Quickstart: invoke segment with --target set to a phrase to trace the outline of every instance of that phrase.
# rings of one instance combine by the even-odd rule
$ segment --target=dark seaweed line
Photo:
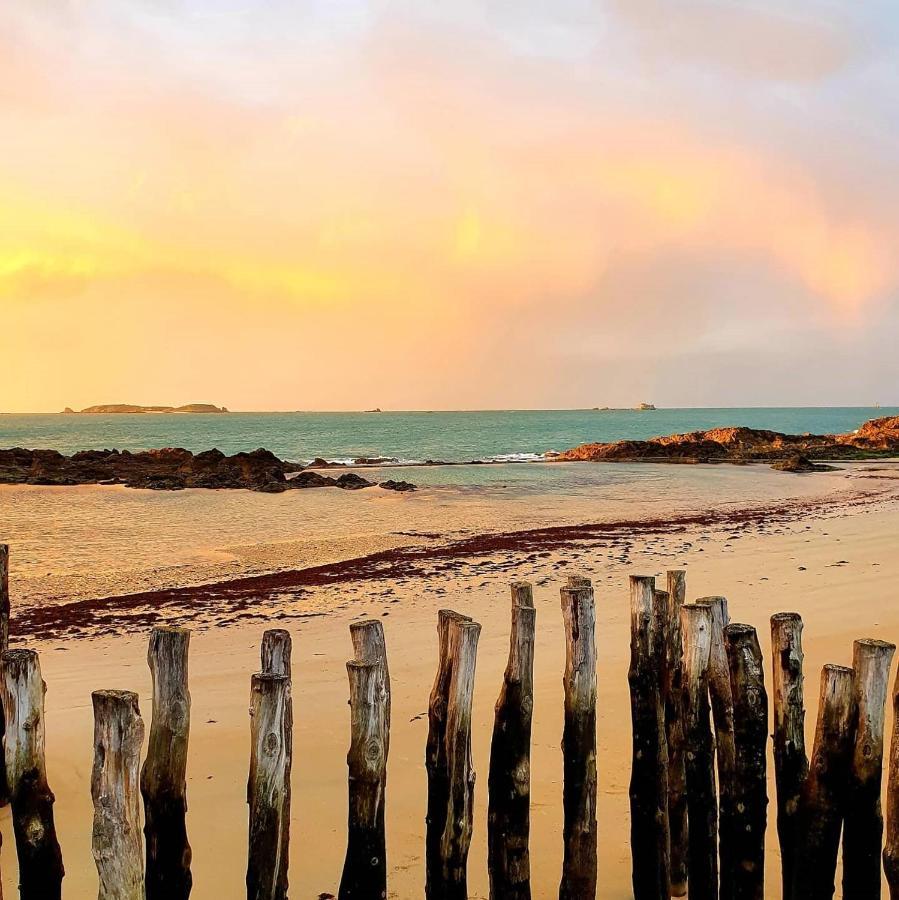
[[[232,579],[218,582],[42,605],[20,610],[11,623],[13,638],[30,636],[46,639],[100,634],[123,625],[134,627],[153,624],[163,617],[176,619],[181,623],[204,620],[208,624],[227,624],[258,615],[280,618],[308,617],[309,613],[287,613],[276,608],[283,598],[295,598],[317,587],[368,581],[390,581],[431,575],[445,570],[447,561],[461,561],[498,554],[510,555],[538,550],[555,550],[600,543],[606,540],[675,533],[698,527],[722,528],[738,526],[782,524],[801,518],[869,504],[884,497],[860,492],[840,497],[837,505],[832,499],[819,499],[657,518],[547,527],[508,532],[479,534],[438,545],[400,547],[324,565]]]

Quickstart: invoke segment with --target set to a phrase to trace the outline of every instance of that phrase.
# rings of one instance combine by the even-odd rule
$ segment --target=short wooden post
[[[9,544],[0,544],[0,661],[2,661],[2,654],[8,649],[9,643],[10,595],[9,590]],[[5,806],[9,801],[8,788],[4,756],[0,753],[0,807]],[[2,745],[3,736],[5,732],[5,719],[2,707],[0,707],[0,745]]]
[[[265,674],[273,674],[291,677],[291,658],[292,642],[290,633],[284,629],[269,629],[264,632],[261,649],[261,672]]]
[[[708,605],[684,604],[681,609],[683,652],[685,759],[689,828],[688,841],[688,884],[690,900],[717,900],[718,893],[717,807],[709,699],[709,667],[712,639],[712,613]]]
[[[249,808],[247,887],[247,900],[286,900],[288,893],[289,832],[290,826],[290,777],[292,761],[292,703],[290,678],[282,674],[259,673],[252,675],[250,705],[251,753],[247,792]]]
[[[804,728],[805,716],[803,682],[802,620],[798,613],[784,612],[771,616],[772,669],[773,681],[773,750],[777,799],[777,829],[781,853],[782,893],[784,900],[791,900],[797,841],[797,817],[802,789],[808,773]]]
[[[530,755],[533,700],[533,665],[536,614],[531,583],[520,581],[512,584],[512,618],[509,656],[499,697],[496,704],[488,780],[488,869],[491,900],[530,900],[529,826],[530,822]]]
[[[724,639],[724,627],[730,622],[726,597],[714,596],[698,599],[697,604],[709,606],[712,616],[712,639],[709,669],[709,687],[714,724],[719,798],[719,838],[720,884],[721,895],[726,899],[733,895],[733,881],[740,836],[734,832],[734,789],[735,753],[733,707],[729,671]]]
[[[858,712],[858,720],[850,771],[843,829],[843,896],[855,900],[878,900],[881,895],[881,859],[883,835],[883,821],[881,808],[882,763],[886,700],[890,667],[895,648],[894,644],[872,639],[854,641],[853,656],[853,689]]]
[[[146,848],[146,900],[187,900],[191,890],[191,850],[186,831],[186,768],[190,722],[190,695],[188,689],[188,655],[190,632],[182,628],[159,626],[152,630],[148,651],[148,660],[153,682],[153,703],[147,755],[141,771],[141,791],[144,799]]]
[[[367,900],[380,900],[387,897],[387,881],[385,819],[386,772],[389,747],[389,683],[387,679],[386,648],[382,624],[376,620],[368,620],[350,625],[356,659],[347,663],[350,690],[351,740],[347,759],[349,772],[348,841],[346,857],[338,895],[341,900],[360,898]]]
[[[426,897],[430,900],[441,900],[444,896],[443,883],[441,845],[446,819],[449,789],[449,777],[446,753],[446,731],[450,684],[455,660],[451,655],[450,634],[452,627],[472,620],[451,610],[443,609],[438,611],[438,667],[429,700],[428,717],[429,727],[426,748],[425,761],[428,784],[426,823]]]
[[[766,775],[768,724],[768,699],[764,684],[763,661],[756,630],[749,625],[728,624],[724,631],[730,674],[734,711],[735,760],[734,803],[734,832],[738,837],[733,878],[733,897],[739,900],[764,900],[765,836],[768,804]]]
[[[853,670],[844,666],[827,665],[822,669],[819,708],[813,750],[808,775],[802,792],[798,817],[797,841],[793,878],[793,897],[826,900],[833,896],[841,829],[852,757],[857,711],[853,690]]]
[[[899,900],[899,672],[897,672],[892,694],[893,710],[893,722],[890,746],[886,815],[886,838],[883,853],[883,865],[888,883],[891,900]]]
[[[632,762],[629,792],[631,833],[632,881],[635,900],[669,900],[667,805],[668,801],[667,750],[664,732],[664,715],[659,682],[659,658],[654,644],[655,631],[654,616],[658,597],[655,592],[653,576],[630,576],[631,636],[631,653],[628,677],[630,689],[632,721]]]
[[[668,763],[668,810],[670,841],[670,870],[671,894],[676,897],[685,896],[687,889],[688,831],[684,752],[683,692],[683,646],[680,611],[685,601],[686,589],[686,573],[682,570],[668,570],[667,575],[666,645],[665,678],[663,692]]]
[[[471,754],[471,719],[477,645],[481,626],[476,622],[455,620],[450,624],[449,649],[453,662],[447,697],[445,753],[449,785],[447,806],[440,846],[441,868],[441,891],[439,896],[445,900],[467,900],[467,860],[473,832],[473,807],[475,776]]]
[[[19,870],[20,900],[59,900],[64,872],[61,852],[56,833],[53,812],[54,795],[48,786],[45,761],[44,686],[41,676],[38,653],[28,650],[6,650],[2,656],[2,702],[6,723],[4,750]]]
[[[596,807],[597,778],[596,761],[596,678],[595,613],[593,588],[586,578],[561,588],[561,598],[566,640],[566,662],[563,683],[564,690],[563,765],[563,828],[564,850],[559,896],[560,900],[580,900],[595,896],[597,880],[597,830]]]
[[[91,786],[94,809],[92,840],[92,853],[99,876],[99,900],[143,900],[144,892],[142,840],[140,820],[139,765],[144,733],[144,724],[140,714],[137,694],[128,691],[102,690],[92,693],[94,716],[94,757]]]

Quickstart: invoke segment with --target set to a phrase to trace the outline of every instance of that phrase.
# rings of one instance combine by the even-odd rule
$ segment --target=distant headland
[[[193,403],[176,407],[168,406],[144,406],[128,404],[110,404],[90,406],[79,411],[67,407],[63,410],[64,414],[164,414],[178,413],[211,414],[227,413],[228,409],[224,407],[218,407],[212,404],[198,403]]]

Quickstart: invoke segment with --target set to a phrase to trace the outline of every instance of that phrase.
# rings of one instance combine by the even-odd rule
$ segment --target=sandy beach
[[[290,882],[292,897],[312,898],[337,891],[345,846],[348,717],[345,661],[351,656],[348,623],[362,616],[384,619],[394,693],[387,808],[389,888],[393,898],[422,896],[425,792],[424,753],[427,699],[436,664],[436,612],[452,606],[482,623],[474,706],[473,749],[478,776],[474,841],[469,862],[470,895],[486,898],[486,775],[493,710],[508,652],[510,580],[532,579],[538,611],[532,773],[532,882],[535,898],[557,893],[561,858],[561,756],[563,640],[558,588],[570,571],[593,578],[597,599],[600,898],[630,897],[627,787],[630,763],[629,701],[626,675],[629,651],[627,574],[663,574],[667,568],[686,568],[689,599],[714,593],[728,596],[732,619],[757,626],[770,673],[768,616],[780,610],[798,610],[805,619],[807,735],[813,737],[819,671],[824,662],[849,663],[853,638],[899,638],[899,607],[891,601],[899,573],[894,547],[899,517],[893,478],[859,478],[843,473],[784,482],[801,495],[788,503],[758,502],[748,510],[683,511],[666,525],[645,506],[643,519],[610,531],[576,528],[557,542],[534,530],[533,543],[494,538],[514,532],[510,524],[570,523],[587,510],[584,499],[533,512],[516,519],[501,502],[478,500],[485,524],[492,509],[494,539],[470,553],[418,555],[436,542],[424,524],[442,517],[447,532],[456,524],[443,508],[410,516],[422,530],[416,535],[358,535],[309,555],[310,564],[325,566],[375,553],[418,562],[397,579],[370,575],[354,561],[334,585],[301,585],[285,564],[273,565],[271,546],[254,556],[255,573],[280,573],[282,591],[242,616],[215,614],[215,604],[192,616],[176,604],[162,614],[193,626],[191,653],[192,728],[188,769],[189,835],[193,846],[194,898],[238,898],[245,893],[249,677],[257,668],[262,631],[273,624],[290,629],[294,640],[293,680],[295,732]],[[92,727],[90,690],[113,687],[138,690],[145,719],[150,715],[150,682],[145,658],[148,620],[115,616],[90,637],[29,635],[26,644],[39,650],[45,679],[48,769],[67,873],[63,889],[72,899],[96,896],[96,875],[90,854]],[[70,592],[48,600],[35,591],[36,573],[16,581],[14,568],[13,597],[21,585],[25,608],[79,603],[87,576],[68,574]],[[8,809],[0,813],[4,839],[3,886],[9,896],[15,893],[16,871]],[[779,863],[772,813],[768,830],[767,895],[779,896]],[[740,472],[763,493],[767,471]],[[99,583],[115,586],[115,576],[106,569]],[[389,498],[394,516],[405,498]],[[128,586],[133,576],[123,572],[119,583]]]

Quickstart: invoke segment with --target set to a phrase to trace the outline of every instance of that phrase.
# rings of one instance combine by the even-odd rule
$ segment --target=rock
[[[381,482],[379,486],[384,489],[400,492],[411,492],[417,489],[416,485],[406,481],[400,480],[386,480],[388,481]]]
[[[354,490],[374,486],[373,482],[369,481],[354,473],[345,473],[338,477],[335,483],[338,488],[349,490]]]
[[[742,427],[729,427],[658,437],[647,440],[625,440],[609,443],[585,444],[559,454],[554,459],[564,461],[636,461],[693,463],[698,462],[779,462],[802,456],[809,460],[833,459],[838,460],[866,459],[899,454],[899,416],[870,420],[853,433],[833,435],[792,435],[767,430]]]
[[[334,486],[336,483],[335,479],[321,475],[313,471],[302,471],[296,476],[287,481],[289,487],[298,489],[319,487]]]
[[[795,473],[804,473],[828,471],[835,471],[836,467],[819,463],[815,463],[803,456],[797,455],[781,461],[774,463],[771,468],[779,471]]]

